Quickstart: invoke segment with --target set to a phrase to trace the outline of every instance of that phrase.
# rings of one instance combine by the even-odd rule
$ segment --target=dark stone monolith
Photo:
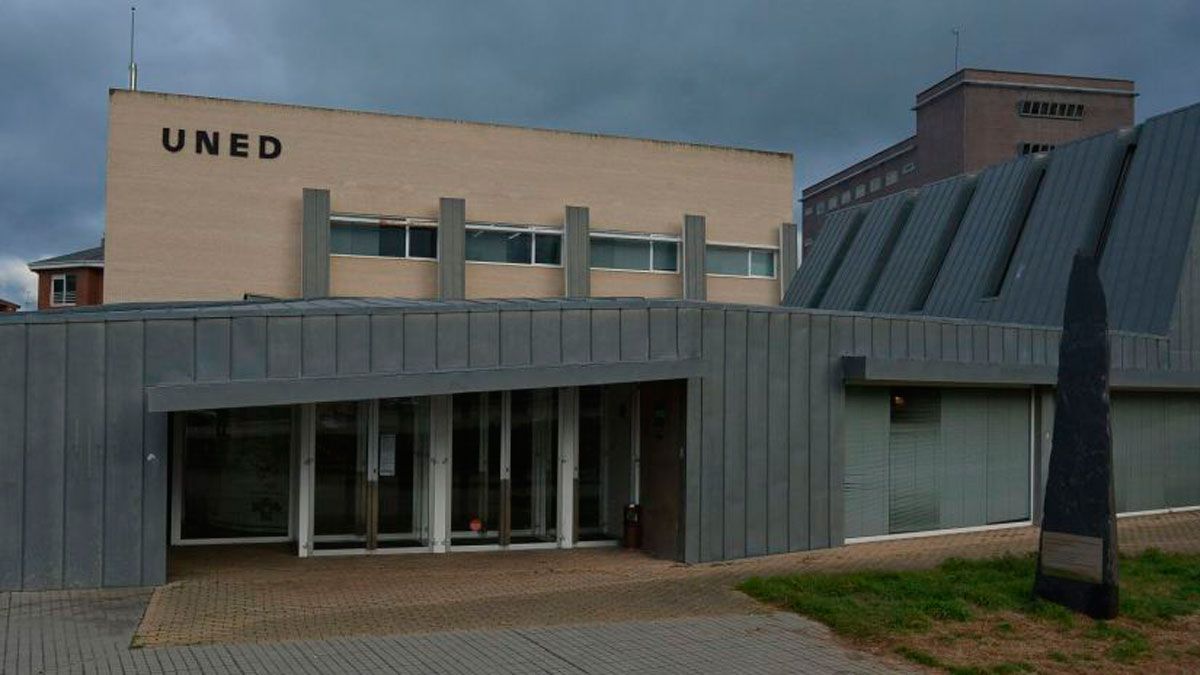
[[[1118,612],[1118,553],[1113,479],[1108,375],[1109,367],[1106,302],[1095,259],[1078,253],[1070,274],[1060,349],[1053,437],[1045,496],[1035,588],[1036,595],[1099,619],[1114,618]]]

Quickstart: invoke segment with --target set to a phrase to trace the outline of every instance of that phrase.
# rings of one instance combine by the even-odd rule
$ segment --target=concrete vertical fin
[[[325,189],[303,188],[303,207],[301,273],[301,295],[305,298],[327,297],[330,292],[330,193]]]
[[[565,278],[565,293],[567,297],[581,298],[590,296],[590,219],[588,207],[566,206],[563,251],[563,263]]]
[[[706,220],[704,216],[690,215],[685,215],[684,222],[683,251],[683,293],[685,299],[702,301],[707,299],[705,258],[706,252]]]
[[[438,298],[442,300],[456,300],[465,298],[465,199],[444,197],[440,201],[438,236]]]

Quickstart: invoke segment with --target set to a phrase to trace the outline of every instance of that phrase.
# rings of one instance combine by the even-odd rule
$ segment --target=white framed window
[[[872,193],[879,191],[882,187],[882,178],[877,176],[869,180],[869,191]]]
[[[75,274],[69,273],[54,275],[51,280],[51,306],[72,306],[76,305],[77,297],[77,278]]]
[[[816,204],[815,211],[816,215],[820,215],[824,214],[826,209],[823,201]]]
[[[866,185],[864,184],[858,184],[854,189],[854,196],[856,200],[865,196],[867,192]]]
[[[885,180],[885,185],[890,186],[898,182],[899,173],[895,170],[891,170],[886,173]]]
[[[715,244],[709,244],[706,248],[706,272],[712,275],[763,278],[776,278],[776,250],[770,248]]]
[[[804,215],[813,215],[814,211],[814,207],[810,206],[806,206],[804,209]]]
[[[596,269],[674,273],[679,272],[679,238],[665,235],[639,234],[629,234],[613,232],[593,232],[590,236],[590,266]]]
[[[916,170],[916,163],[910,162],[902,166],[901,172],[904,176]]]
[[[341,215],[331,217],[330,248],[331,254],[428,260],[437,260],[437,226],[435,221],[411,218],[387,218]]]
[[[557,229],[499,223],[476,223],[466,223],[466,260],[473,262],[554,266],[561,266],[562,231]]]
[[[827,203],[829,212],[835,210],[838,206],[838,199],[835,195],[834,197],[830,197]]]

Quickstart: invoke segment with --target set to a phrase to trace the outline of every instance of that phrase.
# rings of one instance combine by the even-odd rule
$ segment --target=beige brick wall
[[[685,212],[706,215],[710,239],[777,246],[780,223],[792,220],[792,159],[791,155],[490,125],[151,93],[114,90],[110,95],[107,179],[106,301],[240,298],[245,293],[290,297],[298,295],[300,280],[301,189],[307,187],[330,188],[333,211],[436,218],[439,196],[464,197],[469,220],[561,226],[565,205],[589,205],[594,228],[679,234]],[[436,272],[430,263],[333,257],[331,287],[335,294],[431,297],[436,293]],[[562,269],[470,265],[467,270],[469,296],[562,294]],[[194,153],[193,130],[219,131],[222,145],[219,157]],[[282,140],[283,154],[273,161],[256,158],[256,134],[269,134]],[[176,154],[162,148],[162,128],[188,129],[187,146]],[[231,131],[251,134],[249,159],[226,154]],[[654,295],[664,288],[657,278],[638,295]],[[722,281],[709,286],[713,289],[734,288]]]

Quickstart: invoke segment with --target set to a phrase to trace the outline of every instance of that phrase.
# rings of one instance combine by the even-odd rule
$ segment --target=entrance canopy
[[[162,412],[517,389],[676,379],[703,375],[699,341],[700,309],[675,301],[658,302],[632,299],[588,300],[415,301],[396,299],[324,299],[173,306],[118,306],[103,312],[109,322],[127,318],[145,321],[146,357],[160,363],[161,375],[146,382],[146,411]],[[71,319],[95,320],[94,312],[79,312]]]

